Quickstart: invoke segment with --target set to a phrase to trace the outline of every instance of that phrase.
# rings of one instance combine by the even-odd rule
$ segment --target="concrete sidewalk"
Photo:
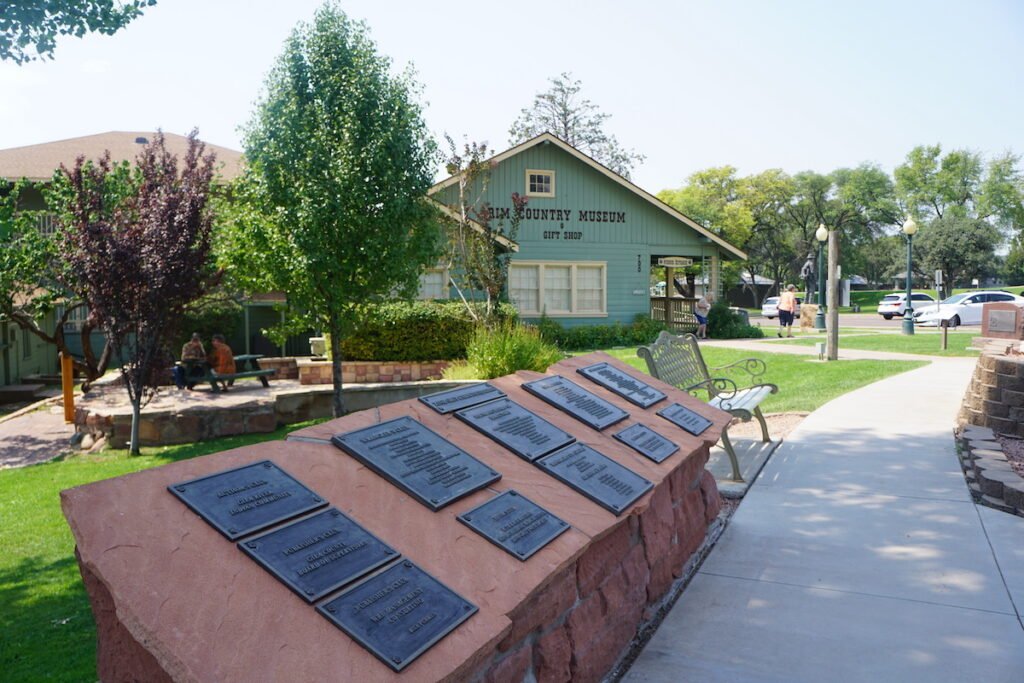
[[[946,358],[844,395],[811,414],[778,449],[748,493],[716,547],[625,677],[626,681],[939,681],[1019,682],[1024,679],[1024,634],[1019,615],[1024,584],[1020,550],[1024,545],[1024,519],[977,509],[971,500],[955,455],[952,432],[955,416],[975,360]]]
[[[716,340],[708,340],[700,341],[701,346],[706,345],[716,347],[747,350],[758,353],[779,353],[795,355],[819,356],[816,347],[796,344],[786,343],[781,338],[777,341],[740,339]],[[920,360],[933,361],[944,357],[894,352],[853,349],[845,348],[840,339],[839,350],[839,360],[857,360],[862,359],[885,360]],[[975,358],[964,358],[973,364]]]

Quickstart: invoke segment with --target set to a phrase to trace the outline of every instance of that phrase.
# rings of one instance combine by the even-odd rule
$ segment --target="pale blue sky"
[[[350,0],[340,6],[353,17],[367,20],[379,48],[400,67],[413,62],[424,91],[426,120],[440,141],[442,132],[488,141],[497,151],[507,147],[509,125],[551,76],[568,70],[583,81],[585,94],[613,117],[608,126],[622,143],[648,156],[633,179],[651,192],[679,185],[693,170],[731,163],[747,174],[770,168],[826,171],[870,160],[890,170],[917,144],[934,143],[994,154],[1010,149],[1024,153],[1024,2],[1009,0],[949,2],[867,0],[854,3],[820,1],[614,2],[602,0],[499,3],[462,0],[434,3],[392,0]],[[183,133],[197,125],[204,140],[240,149],[238,126],[248,120],[266,73],[295,22],[310,19],[319,2],[302,0],[163,0],[118,35],[62,40],[54,60],[20,67],[0,63],[0,149],[106,131],[154,129]]]

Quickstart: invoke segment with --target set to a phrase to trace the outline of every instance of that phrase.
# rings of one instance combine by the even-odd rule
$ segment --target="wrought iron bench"
[[[746,387],[738,387],[734,380],[724,377],[712,376],[701,354],[696,337],[691,334],[676,336],[663,331],[652,345],[638,348],[637,355],[645,360],[650,374],[655,377],[699,397],[699,392],[707,392],[707,403],[745,421],[755,417],[760,424],[764,443],[770,441],[767,425],[759,406],[768,396],[778,391],[777,386],[767,383],[754,383],[764,374],[766,367],[762,360],[754,358],[745,359],[723,366],[710,369],[716,373],[731,369],[742,371],[749,375],[752,383]],[[737,457],[726,428],[722,433],[721,443],[729,458],[733,469],[733,480],[742,481]]]

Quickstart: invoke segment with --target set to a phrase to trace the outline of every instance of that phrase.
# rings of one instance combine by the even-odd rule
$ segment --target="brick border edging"
[[[989,428],[968,425],[956,436],[957,452],[967,483],[975,502],[1005,512],[1024,517],[1024,478],[1010,466],[999,442],[995,440],[995,433]]]
[[[965,394],[958,422],[989,428],[998,433],[1024,436],[1024,355],[1009,355],[1007,344],[987,343],[976,363],[972,378]]]

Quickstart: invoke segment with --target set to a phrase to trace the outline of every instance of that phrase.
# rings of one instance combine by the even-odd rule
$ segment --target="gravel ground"
[[[773,440],[785,438],[809,414],[804,412],[793,412],[789,413],[779,413],[765,415],[770,435]],[[734,438],[760,438],[761,434],[760,426],[756,419],[752,419],[748,422],[734,421],[729,429],[729,435]]]
[[[1001,435],[997,435],[996,438],[1001,443],[1003,451],[1014,470],[1024,478],[1024,439]]]

